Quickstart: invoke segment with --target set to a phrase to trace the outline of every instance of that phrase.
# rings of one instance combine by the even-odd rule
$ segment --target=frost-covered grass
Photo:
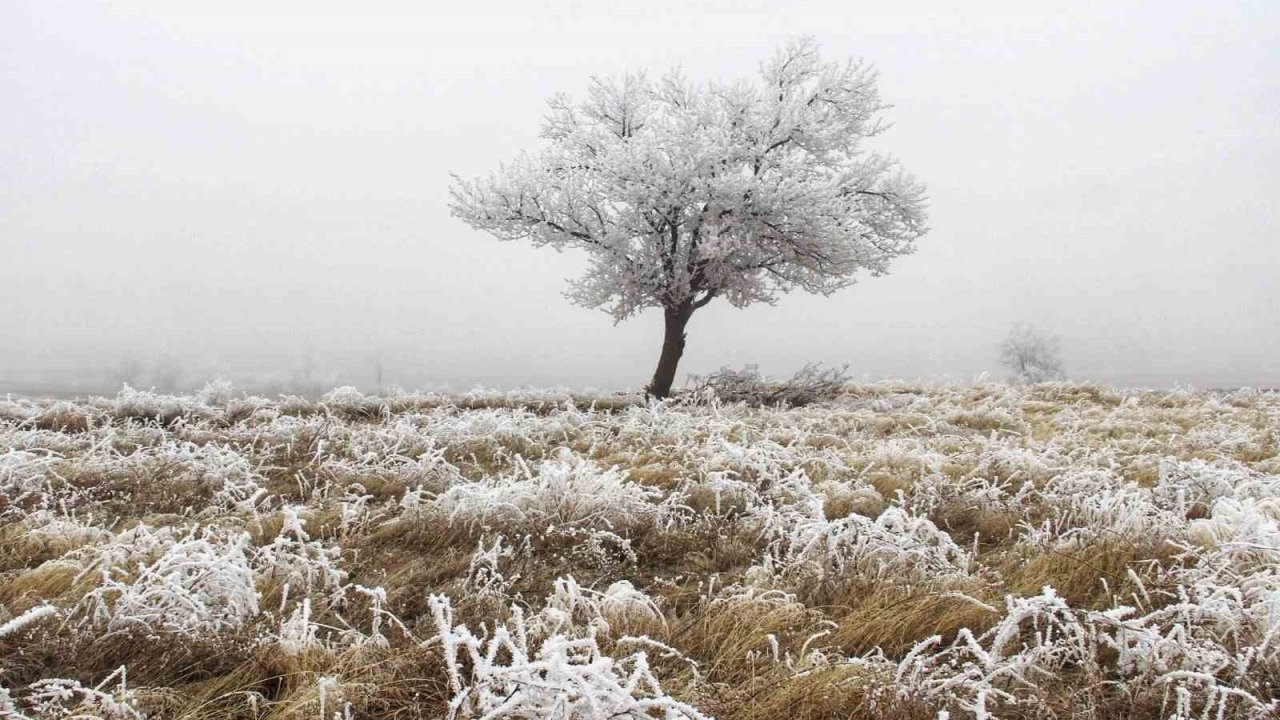
[[[115,398],[0,402],[0,717],[27,718],[664,718],[1265,718],[1280,714],[1280,400],[1276,393],[1125,392],[1084,385],[934,387],[882,384],[850,386],[835,400],[792,410],[725,404],[702,398],[647,405],[639,396],[586,397],[550,392],[367,396],[345,387],[317,399],[246,397],[223,384],[179,398],[126,388]]]

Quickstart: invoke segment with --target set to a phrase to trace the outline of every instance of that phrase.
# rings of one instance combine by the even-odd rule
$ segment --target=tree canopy
[[[539,154],[524,154],[487,177],[453,183],[452,214],[502,240],[529,239],[535,244],[587,250],[590,265],[568,294],[577,304],[604,309],[619,321],[652,306],[684,319],[719,296],[738,307],[772,301],[792,289],[827,294],[853,283],[856,270],[882,275],[893,258],[910,252],[926,228],[924,189],[891,158],[864,148],[864,141],[884,131],[875,72],[863,62],[824,63],[812,39],[791,42],[761,67],[759,81],[694,84],[674,70],[655,82],[642,74],[592,80],[584,100],[553,96],[541,135],[547,144]]]

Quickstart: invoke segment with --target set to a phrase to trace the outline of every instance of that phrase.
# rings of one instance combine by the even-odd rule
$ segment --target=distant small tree
[[[552,99],[542,134],[549,144],[538,156],[522,155],[486,179],[454,179],[452,214],[502,240],[528,239],[538,246],[584,249],[590,255],[590,267],[568,295],[577,304],[606,309],[618,322],[650,306],[664,311],[665,331],[661,356],[647,391],[657,397],[668,396],[685,346],[685,330],[693,313],[720,296],[739,308],[758,301],[770,303],[793,288],[826,295],[853,283],[857,269],[884,275],[892,258],[911,252],[917,239],[926,232],[923,186],[899,170],[895,160],[863,149],[863,141],[884,131],[875,73],[863,63],[823,63],[812,40],[796,40],[761,67],[760,82],[691,84],[677,71],[654,83],[642,75],[592,80],[585,101],[576,104],[561,94]]]
[[[1009,334],[1000,345],[1000,363],[1011,371],[1014,381],[1024,383],[1037,383],[1066,379],[1060,348],[1060,342],[1057,337],[1045,335],[1030,325],[1020,323],[1014,325]]]

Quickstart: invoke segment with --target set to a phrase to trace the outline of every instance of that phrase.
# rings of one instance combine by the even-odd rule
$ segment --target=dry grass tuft
[[[653,406],[637,395],[586,396],[556,391],[365,395],[345,387],[318,397],[168,396],[127,388],[113,399],[0,401],[0,687],[33,720],[105,716],[107,700],[154,718],[237,720],[402,720],[449,717],[451,699],[495,710],[493,718],[531,716],[525,693],[535,666],[538,687],[568,703],[620,679],[621,692],[658,701],[673,717],[764,718],[918,720],[952,717],[1046,718],[1215,717],[1255,720],[1280,712],[1274,597],[1280,597],[1280,394],[1265,392],[1133,392],[1076,384],[951,387],[882,383],[845,386],[822,402],[786,409],[686,399]],[[36,708],[42,680],[58,680],[67,697],[60,709]],[[445,650],[470,632],[480,647],[509,635],[486,656]],[[479,695],[518,677],[488,706]],[[595,674],[579,675],[573,659],[591,658]]]

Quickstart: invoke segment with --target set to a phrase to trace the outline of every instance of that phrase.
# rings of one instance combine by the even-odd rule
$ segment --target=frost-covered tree
[[[1035,383],[1066,379],[1058,338],[1044,334],[1030,325],[1020,323],[1015,325],[1000,346],[1000,361],[1012,374],[1014,381],[1022,383]]]
[[[824,63],[812,39],[793,41],[762,65],[758,82],[692,84],[677,70],[654,82],[641,75],[592,80],[585,100],[576,102],[561,94],[552,98],[542,133],[547,145],[538,155],[524,154],[484,179],[454,179],[452,214],[502,240],[528,239],[536,245],[587,250],[590,266],[567,295],[578,304],[606,309],[618,322],[650,306],[664,311],[665,335],[660,360],[648,389],[653,396],[668,396],[685,343],[685,329],[693,313],[720,296],[739,308],[758,301],[770,303],[793,288],[827,295],[851,284],[858,269],[882,275],[893,258],[910,252],[925,229],[924,187],[902,171],[892,158],[866,150],[863,141],[884,131],[875,72],[862,62]]]

